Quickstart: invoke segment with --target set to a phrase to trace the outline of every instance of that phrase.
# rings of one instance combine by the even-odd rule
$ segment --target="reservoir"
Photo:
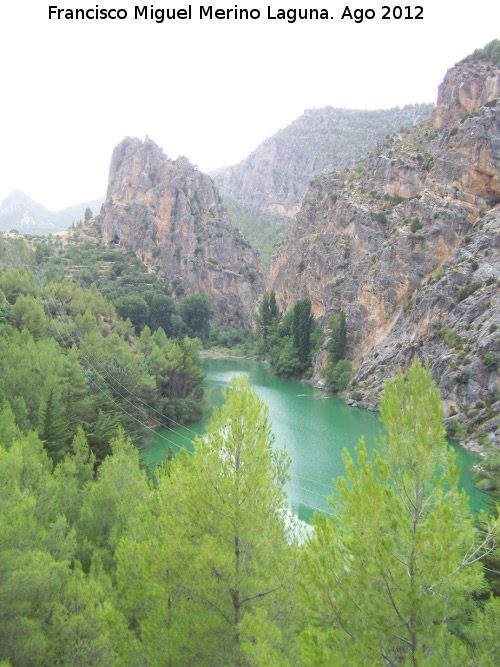
[[[144,463],[152,465],[161,463],[170,449],[175,454],[181,447],[193,452],[192,439],[197,435],[202,436],[206,433],[213,407],[223,405],[223,392],[233,375],[247,374],[250,382],[268,406],[276,446],[281,447],[285,444],[291,460],[291,478],[286,487],[291,509],[302,521],[310,522],[315,511],[332,512],[326,498],[335,491],[331,480],[346,473],[341,453],[346,448],[355,459],[355,447],[363,435],[369,452],[373,449],[383,428],[378,414],[348,406],[330,393],[300,382],[271,375],[266,365],[253,360],[224,358],[226,359],[205,359],[202,364],[205,375],[205,400],[202,420],[179,427],[159,429],[151,444],[140,452]],[[470,498],[471,509],[483,508],[484,495],[475,489],[471,468],[481,459],[477,456],[454,444],[462,465],[461,484]]]

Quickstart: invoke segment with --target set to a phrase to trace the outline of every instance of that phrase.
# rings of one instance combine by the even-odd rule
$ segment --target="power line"
[[[121,406],[99,386],[100,385],[87,375],[88,380],[109,400],[115,405],[125,414],[143,427],[170,444],[185,452],[190,453],[185,447],[174,442],[156,430],[150,427],[133,415],[128,412]],[[108,387],[131,405],[135,407],[148,417],[152,419],[163,428],[167,428],[192,444],[192,440],[167,425],[162,424],[159,420],[151,416],[144,410],[133,404],[132,401],[122,394],[105,379],[96,369],[88,358],[81,351],[81,355],[89,366],[104,383]],[[113,376],[95,356],[83,342],[79,335],[80,348],[84,346],[113,381],[123,387],[129,394],[154,411],[162,416],[166,419],[170,418],[164,415],[158,410],[154,408],[138,397],[129,389]],[[334,487],[298,474],[294,474],[296,478],[334,490]],[[296,484],[291,481],[290,484],[296,488],[301,490],[318,496],[324,498],[324,495]],[[302,506],[333,516],[332,513],[314,506],[303,503],[299,501]],[[60,322],[73,344],[78,347],[77,343],[62,321]],[[199,434],[178,423],[179,428],[184,428],[199,438]],[[57,322],[48,308],[51,318],[58,332]],[[175,424],[175,420],[171,419]]]
[[[150,405],[142,399],[134,394],[132,391],[115,378],[112,375],[85,344],[80,335],[78,335],[81,350],[82,345],[95,360],[112,379],[115,382],[129,392],[133,397],[165,419],[172,422],[182,428],[195,435],[199,435],[198,434],[185,426],[177,422],[172,418],[165,415],[156,408]],[[76,344],[71,335],[67,330],[63,322],[61,322],[71,340]],[[155,421],[163,426],[160,421],[155,419]]]
[[[107,395],[101,387],[93,380],[89,377],[90,382],[95,385],[100,392],[109,400],[113,403],[128,416],[138,422],[142,426],[147,429],[154,433],[166,441],[182,450],[186,451],[188,453],[186,449],[182,446],[175,443],[167,438],[161,434],[159,434],[153,429],[148,426],[142,422],[136,417],[130,414],[111,397]]]
[[[144,410],[136,405],[128,398],[119,392],[116,388],[111,386],[106,380],[96,369],[92,364],[92,362],[82,353],[80,347],[80,352],[83,359],[87,362],[89,366],[102,380],[111,390],[115,392],[123,399],[138,410],[139,410],[149,418],[153,419],[159,426],[172,430],[172,432],[177,433],[169,426],[164,424],[154,417],[150,415]],[[109,376],[118,384],[126,389],[130,394],[130,395],[144,403],[148,407],[153,410],[155,410],[159,414],[163,414],[153,408],[143,401],[121,383],[115,378],[106,370]],[[78,347],[77,343],[73,338],[70,333],[65,326],[64,323],[60,322],[73,344]],[[189,438],[180,433],[178,435],[191,443],[193,438]],[[57,331],[59,332],[56,321],[51,314],[50,314],[55,326]],[[104,369],[104,366],[96,359],[96,360]],[[98,384],[94,382],[95,386],[99,388]],[[144,428],[150,428],[145,425],[143,423]],[[140,420],[137,419],[135,420],[142,424]],[[189,431],[197,435],[196,433],[187,429]],[[91,377],[87,376],[90,381]],[[163,415],[166,419],[169,418]],[[153,429],[148,429],[154,432]],[[118,405],[117,403],[114,404]],[[126,412],[125,410],[122,411]],[[81,337],[80,340],[81,343]]]
[[[168,420],[169,419],[175,423],[179,428],[183,428],[194,435],[199,437],[199,434],[167,417],[158,410],[144,401],[114,377],[96,357],[86,345],[80,336],[78,336],[81,350],[82,345],[103,369],[106,374],[117,384],[124,388],[128,393],[147,407]],[[173,430],[170,426],[164,424],[154,417],[153,417],[143,410],[134,405],[128,398],[124,396],[115,388],[110,385],[99,373],[92,364],[90,360],[82,353],[82,357],[89,363],[89,365],[96,373],[109,387],[130,404],[134,406],[156,422],[160,427],[169,429],[192,444],[192,438],[185,437],[182,433]],[[296,473],[295,477],[308,482],[319,485],[334,491],[335,487],[303,476]],[[75,345],[77,344],[62,321],[61,323],[70,339]]]

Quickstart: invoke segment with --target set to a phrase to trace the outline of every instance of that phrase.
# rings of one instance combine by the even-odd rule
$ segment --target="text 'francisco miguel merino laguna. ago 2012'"
[[[357,24],[366,19],[371,20],[377,17],[376,9],[352,9],[347,5],[341,10],[334,13],[324,8],[292,8],[284,9],[267,6],[267,13],[257,8],[242,8],[237,5],[225,8],[215,8],[211,5],[200,5],[195,12],[191,4],[183,7],[173,7],[165,8],[152,5],[136,6],[130,12],[124,8],[105,8],[98,5],[90,8],[65,8],[54,5],[49,6],[49,20],[124,20],[128,19],[143,20],[149,20],[159,23],[172,20],[257,20],[261,19],[270,20],[285,20],[289,23],[294,23],[298,20],[322,20],[338,18],[354,20]],[[382,6],[379,17],[383,19],[423,19],[423,6],[418,6]]]

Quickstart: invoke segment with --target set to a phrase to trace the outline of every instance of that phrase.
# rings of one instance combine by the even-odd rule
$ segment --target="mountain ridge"
[[[68,228],[72,224],[83,218],[86,209],[90,208],[96,215],[105,199],[99,198],[72,206],[66,207],[58,211],[54,212],[30,198],[23,190],[15,189],[0,203],[0,231],[9,231],[13,229],[26,234],[35,234],[61,231]]]

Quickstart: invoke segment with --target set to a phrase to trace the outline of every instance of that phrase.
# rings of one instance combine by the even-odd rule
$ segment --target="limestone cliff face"
[[[310,296],[314,312],[326,328],[329,315],[342,309],[346,312],[348,328],[347,355],[356,370],[349,401],[376,410],[384,381],[400,366],[406,368],[415,354],[429,359],[451,418],[471,425],[476,403],[484,409],[497,401],[500,338],[495,330],[500,324],[500,303],[496,280],[500,278],[500,183],[500,106],[490,99],[496,90],[489,80],[499,73],[472,62],[449,71],[443,84],[434,118],[412,130],[393,134],[356,168],[314,180],[290,239],[278,246],[269,271],[267,289],[274,289],[281,308],[290,307],[297,299]],[[326,347],[316,356],[316,373],[319,380],[327,359]],[[499,441],[496,416],[487,436]],[[493,415],[491,406],[480,420],[485,424]],[[457,81],[469,81],[466,94]]]
[[[266,213],[293,218],[300,209],[311,179],[321,174],[348,167],[356,163],[388,133],[403,125],[413,126],[431,115],[433,104],[420,104],[385,110],[367,111],[340,109],[329,107],[308,110],[291,124],[263,142],[242,162],[219,172],[214,178],[222,195],[234,200],[255,215]]]
[[[143,142],[138,139],[125,138],[114,150],[111,162],[106,202],[102,210],[99,221],[103,241],[107,243],[121,243],[131,250],[179,296],[197,292],[202,288],[220,314],[230,323],[241,324],[248,322],[261,286],[262,266],[260,256],[230,224],[213,181],[190,164],[186,158],[181,157],[174,161],[169,159],[155,143],[148,139]]]
[[[477,113],[481,107],[500,97],[500,69],[489,62],[477,61],[460,63],[450,70],[439,88],[437,108],[434,117],[434,124],[437,129],[445,128],[451,129],[457,120],[461,120],[465,115]]]

